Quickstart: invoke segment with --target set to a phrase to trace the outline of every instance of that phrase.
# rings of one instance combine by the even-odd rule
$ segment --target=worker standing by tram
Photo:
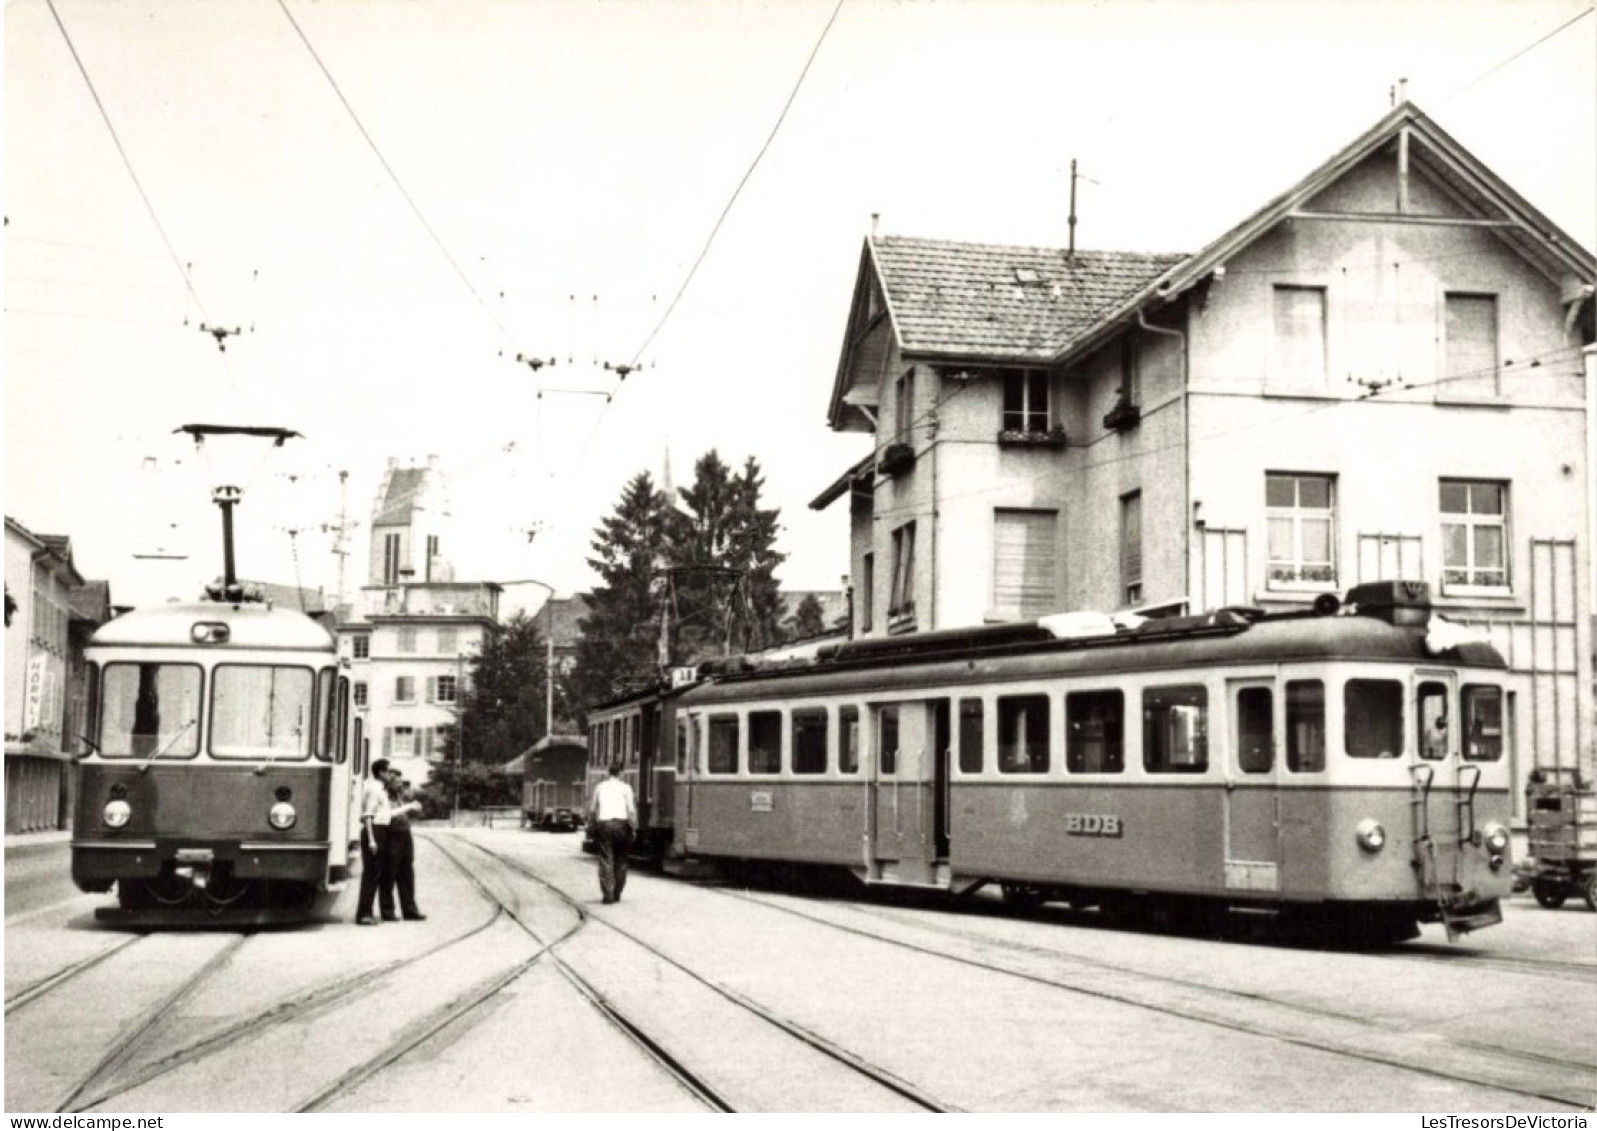
[[[589,815],[594,827],[599,859],[599,873],[603,902],[609,904],[619,901],[626,879],[628,854],[637,824],[637,810],[633,790],[621,777],[622,763],[618,761],[610,765],[608,777],[594,789]]]
[[[387,844],[392,811],[387,789],[388,760],[380,759],[372,763],[370,777],[363,785],[361,805],[361,836],[362,868],[356,922],[360,925],[375,925],[377,921],[373,914],[373,904],[380,890],[388,891],[390,901],[393,882]]]

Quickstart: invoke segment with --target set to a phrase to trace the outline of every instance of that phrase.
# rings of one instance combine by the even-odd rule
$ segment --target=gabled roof
[[[1102,313],[1185,259],[1184,255],[1105,251],[1078,251],[1071,255],[1063,249],[983,244],[884,235],[867,244],[902,351],[906,356],[1048,364],[1061,346]]]
[[[1102,345],[1142,310],[1170,301],[1207,278],[1225,262],[1278,224],[1307,213],[1303,206],[1354,168],[1379,153],[1405,148],[1409,165],[1449,197],[1457,211],[1449,220],[1482,223],[1564,289],[1566,301],[1591,298],[1590,284],[1597,273],[1597,259],[1527,201],[1410,102],[1402,102],[1348,146],[1223,235],[1104,312],[1094,325],[1063,343],[1054,361],[1065,364]],[[1367,219],[1404,217],[1408,223],[1444,218],[1399,213],[1395,204],[1391,213],[1367,214]]]

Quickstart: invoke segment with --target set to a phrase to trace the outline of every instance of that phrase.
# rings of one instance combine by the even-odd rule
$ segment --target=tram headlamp
[[[1510,837],[1508,832],[1502,825],[1494,823],[1486,827],[1483,832],[1483,844],[1491,854],[1500,856],[1507,852],[1510,842]]]
[[[286,830],[292,828],[297,819],[297,814],[292,804],[285,802],[277,802],[271,806],[268,815],[269,824],[276,830]]]
[[[120,829],[126,826],[132,818],[132,808],[127,801],[120,799],[114,799],[107,802],[103,811],[103,821],[108,828],[115,829]]]
[[[1356,838],[1361,849],[1372,854],[1381,851],[1386,842],[1386,832],[1383,826],[1373,818],[1367,818],[1359,823],[1356,830]]]

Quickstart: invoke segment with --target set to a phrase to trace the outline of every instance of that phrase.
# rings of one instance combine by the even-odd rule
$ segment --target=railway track
[[[1183,978],[1131,971],[1110,962],[992,938],[948,925],[912,919],[889,908],[849,905],[849,914],[961,942],[975,953],[953,953],[947,948],[801,910],[769,898],[721,888],[705,888],[730,899],[744,901],[865,938],[986,971],[1295,1046],[1458,1083],[1487,1086],[1513,1096],[1548,1101],[1587,1111],[1593,1105],[1595,1063],[1505,1048],[1498,1045],[1428,1034],[1421,1049],[1410,1029],[1380,1026],[1357,1016]],[[1025,968],[1005,957],[1019,954],[1048,964],[1047,972]],[[1261,1006],[1271,1013],[1260,1017]]]
[[[118,953],[138,943],[148,936],[135,935],[123,939],[94,954],[77,961],[43,978],[36,980],[5,999],[4,1013],[8,1017],[15,1011],[59,989]]]
[[[915,1109],[930,1112],[954,1112],[960,1109],[927,1093],[902,1078],[778,1014],[733,989],[703,975],[613,922],[592,916],[584,905],[513,857],[499,853],[461,837],[461,843],[539,886],[575,910],[584,922],[601,922],[606,928],[725,1001],[750,1014],[843,1069],[894,1095]],[[642,1027],[625,1018],[598,990],[572,970],[569,963],[554,956],[563,973],[581,983],[585,995],[631,1034],[641,1034]],[[727,1098],[717,1095],[714,1109],[728,1112],[737,1110]],[[694,1079],[712,1095],[716,1090],[695,1073]],[[650,1040],[647,1047],[654,1051],[660,1047]]]
[[[1387,960],[1423,963],[1457,967],[1487,969],[1519,975],[1549,979],[1564,983],[1575,982],[1597,986],[1597,964],[1521,956],[1492,955],[1436,945],[1416,943],[1374,956]]]
[[[268,1027],[285,1024],[326,1009],[361,992],[371,981],[371,971],[362,969],[324,982],[281,1002],[262,1013],[227,1024],[164,1055],[117,1079],[111,1087],[82,1096],[71,1110],[75,1112],[87,1111],[153,1081],[254,1038]],[[492,913],[479,923],[416,954],[397,959],[384,967],[385,973],[400,973],[434,955],[460,944],[491,928],[503,915],[502,908],[495,907]]]

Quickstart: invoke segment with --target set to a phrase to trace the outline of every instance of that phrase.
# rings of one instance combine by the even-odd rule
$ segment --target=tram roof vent
[[[1423,581],[1389,580],[1358,585],[1348,591],[1346,602],[1353,614],[1372,616],[1397,626],[1424,626],[1431,618],[1431,598],[1429,584]]]

